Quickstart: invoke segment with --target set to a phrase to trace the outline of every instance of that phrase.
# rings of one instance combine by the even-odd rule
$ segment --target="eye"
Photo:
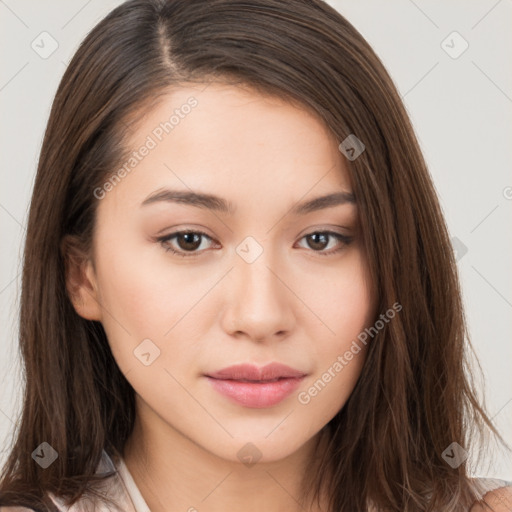
[[[204,238],[213,241],[211,237],[202,231],[181,230],[157,239],[166,251],[183,257],[194,256],[199,253]],[[333,231],[316,231],[303,236],[301,240],[306,239],[309,246],[317,253],[323,256],[331,255],[339,252],[353,241],[353,237],[349,237]],[[329,240],[334,238],[340,242],[340,247],[327,251],[323,250],[329,245]],[[179,245],[177,249],[172,245],[171,241],[175,241]]]
[[[309,246],[317,249],[313,250],[323,256],[327,256],[335,254],[342,250],[353,241],[353,237],[346,236],[336,232],[330,231],[315,231],[304,236],[301,240],[306,239]],[[322,250],[329,245],[328,240],[334,238],[341,242],[339,247],[328,251]]]
[[[182,230],[184,231],[179,231],[158,239],[158,240],[164,248],[167,251],[183,257],[193,256],[198,252],[197,249],[201,246],[202,238],[206,238],[212,240],[206,233],[200,231],[196,231]],[[169,242],[175,238],[179,246],[177,251]]]

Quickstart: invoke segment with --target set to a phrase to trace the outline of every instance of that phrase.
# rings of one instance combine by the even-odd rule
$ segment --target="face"
[[[171,92],[142,119],[128,141],[136,155],[117,176],[94,193],[99,198],[92,259],[86,266],[87,279],[82,288],[82,300],[74,306],[82,316],[101,321],[117,363],[136,392],[138,415],[160,432],[187,439],[212,454],[234,462],[240,459],[239,450],[249,442],[257,447],[262,461],[280,460],[305,446],[345,404],[360,375],[367,347],[360,343],[360,351],[350,350],[361,331],[372,323],[374,314],[373,287],[368,281],[356,203],[351,201],[352,185],[336,140],[314,114],[275,97],[263,96],[246,88],[212,83],[207,87],[190,85]],[[213,374],[233,365],[247,364],[257,368],[278,362],[295,370],[294,376],[278,368],[274,372]],[[338,200],[301,206],[316,198],[339,193]]]

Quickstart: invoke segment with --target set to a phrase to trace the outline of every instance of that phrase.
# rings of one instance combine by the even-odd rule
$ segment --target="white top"
[[[116,466],[107,453],[103,451],[101,460],[98,466],[96,473],[101,473],[113,471],[118,473],[107,480],[109,487],[105,493],[109,498],[114,499],[118,506],[120,511],[125,512],[150,512],[150,509],[142,496],[122,458],[121,458]],[[71,507],[66,507],[62,499],[50,494],[51,499],[57,506],[60,512],[112,512],[112,510],[105,505],[95,503],[91,508],[91,502],[85,499],[81,499]],[[473,478],[472,480],[480,500],[488,492],[498,488],[509,486],[512,488],[512,481],[486,478]],[[30,509],[23,507],[0,507],[0,512],[31,512]]]
[[[118,472],[124,484],[126,490],[131,500],[135,510],[135,512],[151,512],[148,506],[135,483],[132,476],[124,462],[125,461],[121,458],[118,465]],[[102,452],[107,456],[106,452]]]
[[[103,450],[101,460],[95,473],[105,473],[113,471],[118,473],[107,480],[110,487],[106,490],[105,494],[116,502],[119,508],[123,512],[151,512],[148,506],[135,483],[133,478],[122,458],[121,457],[116,465],[107,453]],[[112,512],[106,504],[94,504],[92,507],[89,499],[86,504],[81,504],[86,500],[80,500],[70,507],[66,507],[62,499],[50,494],[50,497],[61,512],[84,512],[89,510],[97,512]],[[10,511],[8,506],[6,512],[25,512],[25,508],[18,509]]]

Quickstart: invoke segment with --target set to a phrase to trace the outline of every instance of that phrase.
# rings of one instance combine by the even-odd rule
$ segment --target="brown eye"
[[[201,235],[197,233],[189,232],[191,233],[181,233],[176,236],[176,240],[180,248],[186,251],[193,251],[197,249],[200,245],[201,241]]]
[[[328,244],[329,239],[329,235],[325,233],[314,233],[312,234],[307,236],[308,242],[311,248],[319,250],[323,250]]]
[[[207,234],[199,231],[179,231],[158,239],[165,250],[181,256],[193,256],[199,253],[198,249],[200,248],[204,238],[212,240]],[[170,242],[174,240],[175,244]]]
[[[353,241],[353,237],[349,237],[332,231],[317,231],[304,236],[303,239],[306,239],[308,247],[321,255],[331,255],[337,253],[342,250]],[[333,250],[326,251],[324,250],[329,244],[329,240],[333,238],[333,237],[340,242],[340,247]]]

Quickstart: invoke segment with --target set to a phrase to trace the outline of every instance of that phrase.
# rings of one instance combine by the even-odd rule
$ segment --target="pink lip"
[[[258,408],[270,407],[279,403],[292,393],[299,385],[306,374],[300,371],[279,363],[272,363],[260,368],[248,364],[236,365],[205,375],[215,390],[236,402],[247,407]]]

